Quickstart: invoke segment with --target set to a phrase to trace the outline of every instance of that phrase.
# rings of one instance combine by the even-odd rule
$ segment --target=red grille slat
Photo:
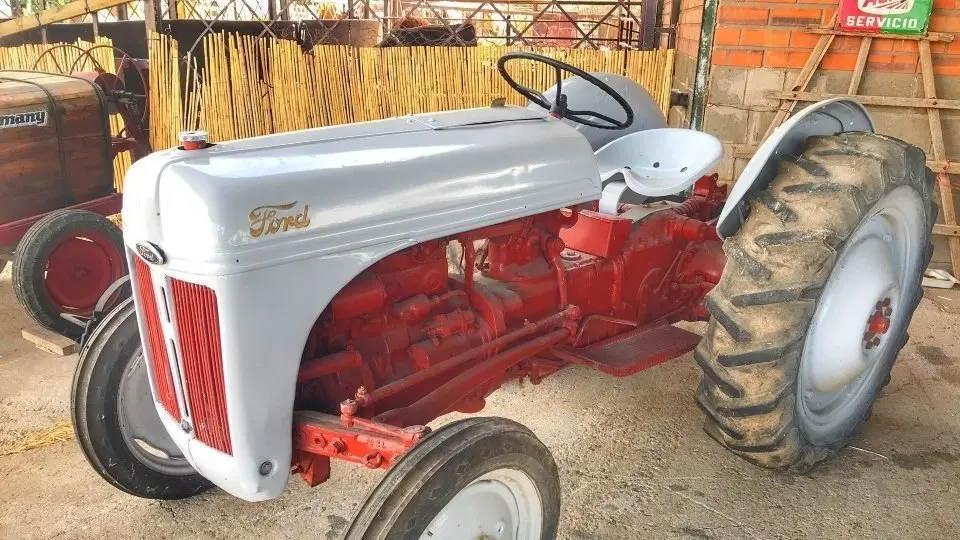
[[[177,422],[181,421],[181,412],[178,405],[174,384],[174,380],[166,344],[161,325],[159,308],[157,302],[150,268],[140,257],[135,256],[135,267],[138,296],[145,316],[146,339],[158,400],[164,408]]]
[[[217,299],[213,290],[205,286],[171,279],[171,288],[176,326],[180,344],[179,357],[183,368],[186,400],[196,437],[201,442],[231,456],[232,450],[227,414]]]

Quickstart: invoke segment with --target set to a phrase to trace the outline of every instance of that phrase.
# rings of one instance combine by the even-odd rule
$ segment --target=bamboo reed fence
[[[75,47],[63,47],[58,44],[29,44],[16,47],[0,48],[0,70],[36,70],[56,73],[91,72],[99,65],[103,69],[112,73],[115,66],[114,53],[111,39],[98,37],[91,42],[79,40],[74,43]],[[131,157],[128,151],[116,156],[113,162],[114,176],[114,184],[118,191],[122,191],[122,180],[131,162]],[[109,119],[112,135],[118,135],[124,126],[118,115],[112,115]],[[89,57],[83,53],[90,49]]]
[[[195,62],[181,65],[176,53],[178,44],[169,36],[153,34],[150,43],[150,82],[151,138],[155,150],[177,145],[177,131],[200,129],[208,131],[212,142],[329,125],[373,120],[402,115],[463,108],[488,106],[495,98],[506,98],[508,103],[523,105],[523,98],[509,88],[497,72],[496,60],[508,51],[527,50],[557,58],[587,71],[601,71],[622,74],[644,85],[665,112],[669,106],[674,50],[616,51],[506,47],[499,46],[362,48],[325,45],[318,46],[306,53],[293,41],[209,33],[203,40],[204,69],[198,69]],[[510,71],[520,83],[532,88],[547,89],[554,84],[554,72],[545,66],[528,62],[515,62]]]
[[[666,113],[669,103],[674,57],[674,50],[626,51],[489,46],[361,48],[346,46],[320,45],[305,53],[295,41],[222,34],[208,34],[203,41],[204,68],[200,69],[192,56],[189,63],[179,57],[177,41],[163,34],[151,34],[149,46],[149,75],[150,139],[155,151],[176,146],[179,131],[199,129],[208,131],[213,142],[330,125],[376,120],[395,116],[489,105],[495,98],[505,98],[509,104],[523,105],[523,98],[509,88],[496,71],[497,58],[510,51],[525,50],[556,58],[588,71],[610,72],[627,76],[646,88]],[[0,69],[36,69],[54,72],[93,70],[90,60],[78,60],[83,52],[73,47],[58,48],[41,59],[42,54],[56,45],[28,45],[0,49]],[[546,89],[554,85],[554,73],[549,67],[529,62],[514,62],[510,71],[519,82],[531,88]],[[122,178],[130,164],[129,153],[122,153],[114,161],[116,189],[122,189]],[[107,70],[114,65],[112,48],[94,48],[90,54]],[[83,50],[112,43],[101,36],[92,42],[75,42]],[[111,117],[111,128],[116,135],[123,126],[119,117]]]

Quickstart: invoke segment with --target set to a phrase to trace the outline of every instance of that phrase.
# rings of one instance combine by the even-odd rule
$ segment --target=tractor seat
[[[619,138],[598,149],[595,154],[604,188],[600,206],[601,213],[615,215],[622,196],[628,189],[642,196],[655,197],[679,193],[716,167],[722,157],[723,149],[719,140],[709,134],[689,129],[661,128],[639,131]]]

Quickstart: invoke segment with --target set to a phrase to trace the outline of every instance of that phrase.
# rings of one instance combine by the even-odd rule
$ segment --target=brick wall
[[[788,0],[754,1],[720,0],[704,118],[704,130],[720,138],[725,144],[725,156],[719,172],[722,179],[730,181],[738,177],[749,158],[743,154],[758,143],[769,125],[779,102],[765,97],[768,90],[790,90],[820,36],[803,32],[808,25],[828,25],[838,5],[838,0]],[[924,97],[916,40],[874,39],[859,93],[865,95]],[[955,34],[956,40],[951,43],[931,43],[938,97],[960,100],[960,0],[936,0],[929,30]],[[819,70],[806,89],[812,93],[846,94],[862,38],[838,36],[834,40]],[[902,138],[932,154],[928,120],[925,109],[869,107],[879,132]],[[943,109],[941,113],[948,160],[960,160],[960,112]],[[934,259],[938,264],[949,260],[945,245],[940,236]],[[683,113],[671,112],[673,125],[682,125]],[[685,68],[678,60],[677,70]]]
[[[681,0],[679,5],[673,87],[692,95],[697,55],[700,41],[701,24],[703,8],[703,0]],[[689,126],[688,109],[675,107],[670,110],[670,125],[675,126]],[[668,21],[672,4],[671,0],[664,0],[664,14],[662,20]]]
[[[829,24],[837,8],[838,0],[782,0],[764,2],[721,0],[716,31],[713,64],[720,66],[785,68],[801,68],[818,40],[819,36],[804,32],[803,28],[810,25]],[[909,40],[885,40],[874,42],[868,61],[868,68],[900,73],[920,73],[917,58],[917,42]],[[852,70],[856,61],[860,38],[840,36],[836,38],[822,64],[826,70]],[[932,43],[934,70],[937,75],[960,76],[960,39],[951,43]],[[930,31],[960,33],[960,2],[956,0],[936,0],[930,26]]]

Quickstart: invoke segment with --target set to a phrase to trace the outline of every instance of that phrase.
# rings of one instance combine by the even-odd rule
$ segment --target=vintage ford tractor
[[[432,430],[426,424],[449,412],[479,413],[488,395],[509,380],[539,380],[569,365],[580,364],[614,376],[626,376],[692,351],[704,375],[695,396],[710,436],[735,453],[762,466],[802,471],[839,450],[869,413],[890,372],[921,294],[920,278],[930,255],[932,177],[918,148],[878,134],[863,107],[847,99],[817,103],[792,118],[764,143],[728,195],[711,174],[721,157],[721,143],[703,132],[666,128],[662,115],[642,88],[620,76],[587,73],[544,56],[510,52],[498,64],[509,85],[533,102],[529,108],[498,106],[323,128],[211,145],[194,133],[182,147],[140,159],[128,173],[123,206],[124,236],[135,295],[109,313],[84,346],[72,392],[76,434],[88,459],[107,481],[136,496],[167,499],[188,497],[213,485],[253,502],[280,496],[293,470],[313,486],[328,478],[331,457],[387,471],[344,535],[352,539],[554,538],[560,510],[558,470],[547,448],[524,426],[499,418],[470,418]],[[557,70],[557,85],[543,94],[511,79],[508,66],[517,61],[543,62]],[[703,337],[673,325],[678,321],[709,321]]]

